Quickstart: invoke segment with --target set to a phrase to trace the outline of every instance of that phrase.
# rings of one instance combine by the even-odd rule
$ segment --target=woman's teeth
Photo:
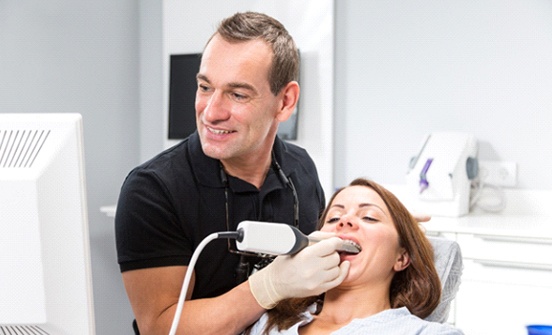
[[[343,240],[343,242],[341,246],[337,251],[351,254],[357,254],[362,250],[361,246],[357,243],[351,240]]]

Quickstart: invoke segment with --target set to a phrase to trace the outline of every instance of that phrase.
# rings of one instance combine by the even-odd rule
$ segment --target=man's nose
[[[205,107],[203,111],[205,121],[213,123],[219,121],[228,119],[230,115],[229,110],[227,107],[224,97],[221,93],[215,92],[209,98]]]

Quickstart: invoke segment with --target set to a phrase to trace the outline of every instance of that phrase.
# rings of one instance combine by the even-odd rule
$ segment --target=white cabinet
[[[448,322],[470,335],[506,334],[510,335],[527,335],[526,326],[530,324],[552,324],[552,243],[552,237],[545,234],[541,237],[530,236],[518,233],[507,235],[501,230],[487,230],[468,228],[464,225],[452,224],[450,220],[444,220],[448,223],[430,224],[427,230],[428,235],[445,237],[457,241],[461,248],[464,267],[460,288],[453,303]],[[470,221],[465,219],[458,219],[460,223]]]
[[[543,324],[552,325],[552,205],[552,190],[514,190],[508,189],[504,191],[506,207],[501,213],[487,213],[477,211],[461,217],[433,217],[428,223],[423,223],[428,235],[444,237],[458,241],[462,252],[464,267],[461,284],[452,308],[448,321],[464,331],[466,335],[490,334],[511,335],[527,335],[526,326],[530,324]],[[389,188],[408,206],[409,196],[400,185]],[[410,207],[411,212],[418,212],[417,208]]]
[[[461,285],[455,303],[455,324],[467,334],[501,334],[526,335],[526,324],[552,324],[552,309],[550,305],[552,298],[552,239],[528,239],[520,237],[510,237],[459,233],[456,238],[462,249],[464,261],[464,269]]]

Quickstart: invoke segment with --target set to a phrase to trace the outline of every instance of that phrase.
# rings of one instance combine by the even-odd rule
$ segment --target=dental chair
[[[428,236],[428,239],[432,245],[434,250],[434,256],[435,266],[441,281],[442,291],[440,302],[436,309],[425,319],[431,321],[443,323],[447,321],[451,307],[451,303],[459,289],[463,267],[461,251],[458,243],[452,240],[440,237]]]

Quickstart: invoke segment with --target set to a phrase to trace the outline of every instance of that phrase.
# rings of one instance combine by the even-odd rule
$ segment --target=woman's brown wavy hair
[[[406,208],[397,198],[394,194],[375,182],[362,178],[354,179],[348,186],[335,191],[328,205],[322,214],[319,222],[318,229],[322,227],[329,208],[337,195],[344,189],[350,186],[364,186],[372,189],[380,196],[388,208],[399,237],[399,243],[410,256],[410,263],[407,268],[395,274],[391,283],[389,300],[392,308],[407,307],[411,313],[423,319],[428,316],[439,304],[441,293],[440,280],[434,265],[433,250],[431,245],[417,222]],[[287,299],[281,302],[273,309],[268,311],[269,319],[265,331],[266,335],[271,328],[287,329],[301,320],[301,314],[313,303],[317,301],[321,304],[323,303],[319,297]]]

